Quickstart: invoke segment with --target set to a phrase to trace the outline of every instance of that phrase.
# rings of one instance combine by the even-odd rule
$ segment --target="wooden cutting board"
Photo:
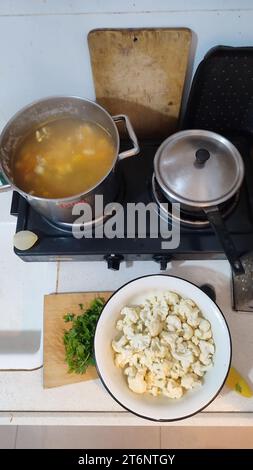
[[[70,328],[70,324],[64,322],[63,317],[66,313],[80,314],[81,312],[79,304],[83,304],[86,309],[95,297],[102,297],[106,300],[111,296],[112,292],[87,292],[85,293],[71,293],[46,295],[44,298],[44,355],[43,384],[44,388],[49,388],[93,379],[97,377],[95,367],[89,367],[85,374],[81,375],[73,373],[68,373],[68,368],[65,362],[65,350],[63,342],[63,336],[64,330]]]
[[[165,137],[174,132],[177,126],[186,74],[191,43],[192,33],[188,28],[155,28],[153,29],[100,29],[91,31],[88,36],[88,42],[96,96],[96,100],[112,114],[127,114],[130,118],[138,137],[143,138]]]

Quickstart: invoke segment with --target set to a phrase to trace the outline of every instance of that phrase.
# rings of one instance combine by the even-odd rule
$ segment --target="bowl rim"
[[[180,421],[188,418],[193,416],[202,411],[212,403],[219,394],[225,383],[229,373],[231,367],[232,357],[232,341],[231,334],[228,323],[222,311],[216,302],[212,299],[194,283],[183,278],[179,276],[163,274],[160,273],[156,274],[151,274],[140,276],[127,282],[114,291],[110,298],[105,302],[96,326],[94,337],[93,350],[94,350],[95,366],[99,377],[103,385],[111,397],[123,408],[127,411],[141,418],[146,419],[150,421],[157,422],[171,422]],[[156,277],[160,276],[172,278],[179,279],[187,283],[192,285],[201,291],[216,307],[220,313],[225,323],[228,335],[229,341],[230,351],[228,368],[223,381],[221,385],[217,391],[211,399],[203,406],[192,413],[176,418],[154,418],[140,414],[132,410],[119,401],[110,390],[106,384],[100,372],[97,360],[95,344],[96,344],[96,336],[99,324],[99,322],[105,308],[112,298],[122,289],[126,286],[140,279],[150,277]]]

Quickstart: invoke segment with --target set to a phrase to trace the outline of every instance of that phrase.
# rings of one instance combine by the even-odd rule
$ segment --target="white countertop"
[[[32,371],[0,371],[0,424],[43,424],[138,425],[154,425],[154,423],[138,418],[123,410],[109,395],[98,380],[51,389],[44,390],[42,383],[42,368]],[[15,309],[25,309],[28,315],[38,315],[42,321],[43,295],[55,292],[114,290],[124,283],[141,275],[159,272],[159,266],[153,262],[145,262],[123,263],[118,273],[108,270],[105,263],[91,262],[31,263],[25,263],[6,250],[1,249],[1,253],[0,270],[0,315],[6,316]],[[233,346],[233,364],[252,385],[253,379],[253,314],[233,312],[231,302],[230,269],[227,261],[179,261],[169,264],[167,274],[175,274],[199,284],[208,283],[213,284],[216,290],[217,302],[225,315],[231,330]],[[253,424],[253,399],[246,399],[224,387],[220,394],[206,410],[193,417],[174,424],[182,426],[205,425],[244,425],[249,426]],[[4,243],[11,246],[12,242],[10,234],[15,228],[15,219],[9,216],[10,202],[10,194],[3,194],[0,200],[0,234]],[[5,256],[11,257],[11,262],[5,263]]]

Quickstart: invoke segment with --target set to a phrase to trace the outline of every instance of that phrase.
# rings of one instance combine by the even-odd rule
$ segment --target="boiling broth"
[[[66,118],[53,121],[37,129],[25,137],[22,143],[14,156],[13,163],[13,169],[14,183],[25,192],[37,196],[47,198],[60,198],[72,196],[86,191],[98,183],[111,167],[115,154],[115,146],[112,138],[108,132],[100,126],[92,122],[85,121],[75,118]]]

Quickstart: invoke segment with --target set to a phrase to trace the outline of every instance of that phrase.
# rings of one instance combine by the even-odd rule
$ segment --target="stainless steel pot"
[[[220,207],[226,202],[232,199],[239,189],[242,183],[244,175],[244,166],[242,158],[235,146],[221,135],[206,130],[186,130],[174,134],[164,141],[157,151],[154,160],[155,177],[163,193],[170,202],[180,202],[182,211],[192,213],[205,212],[206,216],[218,237],[235,274],[242,274],[244,270],[231,237],[221,216]]]
[[[139,150],[138,141],[128,117],[124,115],[110,116],[106,110],[96,103],[79,97],[66,97],[61,96],[46,98],[35,102],[22,109],[9,121],[3,130],[0,139],[0,165],[2,173],[2,186],[0,186],[0,191],[5,191],[9,189],[14,189],[27,199],[33,208],[47,218],[56,223],[71,225],[75,220],[77,216],[72,216],[72,210],[74,205],[81,202],[89,203],[94,212],[95,198],[96,195],[103,195],[104,205],[109,202],[113,202],[117,195],[119,183],[115,175],[115,170],[118,160],[138,154]],[[94,122],[100,125],[109,132],[113,140],[115,147],[115,155],[110,169],[97,184],[86,192],[65,198],[53,199],[49,199],[33,196],[18,188],[13,180],[12,164],[14,155],[16,150],[26,134],[52,120],[65,117],[75,117]],[[118,131],[115,122],[124,121],[129,137],[132,142],[132,148],[123,152],[119,153],[120,140]],[[96,218],[101,219],[102,213],[96,213]],[[88,224],[92,220],[87,220]]]

